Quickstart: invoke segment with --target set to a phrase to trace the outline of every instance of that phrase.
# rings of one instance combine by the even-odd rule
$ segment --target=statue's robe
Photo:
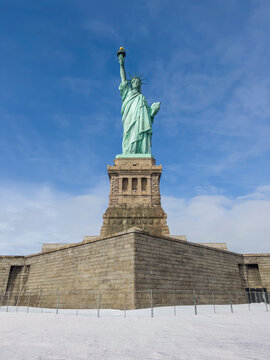
[[[123,154],[151,154],[151,145],[152,129],[153,117],[151,117],[151,109],[148,105],[144,96],[139,92],[130,87],[127,81],[120,83],[119,89],[122,99],[122,108],[121,110],[123,126],[123,133],[122,150]]]

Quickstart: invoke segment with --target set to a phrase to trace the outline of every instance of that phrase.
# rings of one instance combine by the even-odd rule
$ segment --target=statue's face
[[[140,90],[141,86],[141,82],[140,79],[136,78],[133,78],[131,81],[131,85],[132,89],[139,90]]]

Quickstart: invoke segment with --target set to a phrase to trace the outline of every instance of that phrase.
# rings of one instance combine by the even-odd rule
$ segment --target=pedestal
[[[110,180],[110,185],[109,206],[103,216],[103,225],[101,229],[100,235],[110,235],[118,232],[127,230],[132,227],[138,227],[154,235],[169,235],[169,229],[167,225],[167,216],[161,206],[161,201],[159,185],[162,169],[161,165],[155,165],[155,159],[151,157],[137,157],[129,158],[119,157],[114,160],[114,166],[108,166],[108,173]]]

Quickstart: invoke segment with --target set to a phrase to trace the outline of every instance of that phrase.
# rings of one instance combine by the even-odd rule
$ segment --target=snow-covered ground
[[[25,308],[10,307],[6,313],[6,307],[2,307],[0,313],[0,360],[65,360],[102,359],[117,360],[136,359],[140,360],[155,359],[207,360],[212,359],[218,360],[223,359],[229,360],[242,359],[270,359],[270,310],[266,311],[265,304],[251,304],[250,312],[247,305],[238,305],[233,307],[233,314],[229,306],[216,306],[216,314],[212,306],[199,306],[197,317],[194,313],[194,308],[190,306],[158,308],[154,308],[154,317],[151,319],[151,309],[122,312],[115,310],[100,310],[99,319],[97,310],[80,310],[78,317],[75,310],[59,310],[59,314],[48,309],[38,309],[30,308],[27,314]]]

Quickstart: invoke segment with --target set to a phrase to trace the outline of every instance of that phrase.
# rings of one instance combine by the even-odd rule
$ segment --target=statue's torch
[[[125,49],[122,47],[120,47],[117,53],[117,56],[120,60],[120,58],[124,58],[126,55]]]

